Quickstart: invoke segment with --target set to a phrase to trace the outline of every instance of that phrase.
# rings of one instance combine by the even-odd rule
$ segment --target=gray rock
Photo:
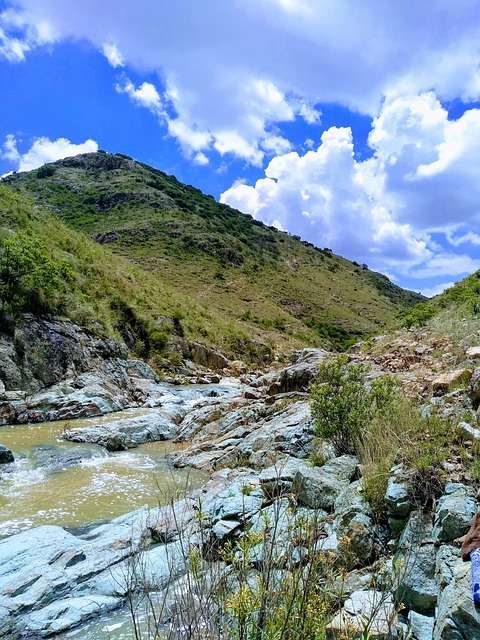
[[[440,498],[435,512],[434,535],[436,541],[452,541],[466,534],[470,526],[473,517],[477,511],[477,505],[470,491],[466,486],[459,483],[448,483],[445,488],[445,494]]]
[[[453,580],[439,595],[433,639],[438,640],[472,640],[480,637],[480,611],[474,606],[471,589],[471,563],[459,560],[453,567]]]
[[[434,544],[428,544],[406,551],[399,551],[395,556],[395,564],[398,568],[399,587],[396,591],[396,599],[410,609],[422,613],[432,610],[436,604],[439,590],[435,578],[436,555]]]
[[[35,447],[32,451],[30,456],[36,467],[46,467],[50,469],[62,469],[68,467],[74,466],[85,460],[104,455],[109,455],[94,447],[80,447],[77,449],[67,449],[63,447],[52,445]]]
[[[109,612],[123,605],[123,599],[107,596],[85,596],[58,600],[37,611],[33,611],[25,620],[22,631],[37,634],[42,638],[51,636],[69,630],[78,625],[87,621],[93,617]]]
[[[127,373],[131,376],[135,376],[139,378],[151,380],[158,383],[160,381],[159,377],[153,369],[146,363],[142,361],[131,359],[127,361]]]
[[[276,464],[261,471],[259,478],[264,493],[267,498],[284,495],[291,491],[293,480],[299,468],[303,466],[304,462],[297,458],[288,456],[277,461]]]
[[[394,561],[397,571],[398,588],[396,590],[396,599],[407,607],[421,613],[429,611],[435,607],[439,589],[435,579],[436,561],[436,551],[433,541],[433,526],[429,515],[419,511],[411,512],[409,520],[399,540],[399,549],[395,555]]]
[[[87,600],[82,600],[86,613],[93,615],[102,611],[104,606],[110,607],[117,606],[119,600],[102,600],[101,594],[92,589],[73,595],[74,590],[94,577],[110,569],[139,549],[146,513],[144,509],[122,517],[89,532],[88,538],[81,539],[56,526],[46,525],[14,535],[0,541],[0,607],[3,613],[0,619],[0,636],[10,633],[17,634],[27,628],[27,624],[35,625],[35,633],[43,638],[49,635],[50,625],[57,624],[63,629],[76,625],[80,620],[75,612],[79,603],[66,601],[73,597],[87,597],[92,603],[92,609],[87,604]],[[48,625],[41,629],[42,624]]]
[[[345,455],[331,460],[321,467],[314,467],[304,464],[297,472],[293,480],[292,490],[300,503],[313,508],[331,509],[335,501],[354,476],[357,469],[358,459],[353,456]]]
[[[83,427],[66,430],[64,434],[65,439],[75,442],[93,443],[104,447],[110,451],[124,450],[128,448],[133,448],[142,443],[172,439],[178,432],[177,425],[166,419],[158,412],[154,412],[142,416],[114,421],[101,425],[97,425],[90,427]]]
[[[0,464],[7,464],[13,462],[14,462],[14,457],[12,452],[8,448],[1,444],[0,445]]]
[[[414,611],[410,611],[408,616],[409,626],[416,640],[432,640],[435,620],[434,616],[425,616]]]
[[[362,485],[360,480],[349,485],[343,490],[335,501],[335,518],[333,524],[333,529],[336,533],[339,540],[339,548],[342,554],[342,563],[351,569],[358,564],[368,564],[372,557],[375,544],[376,530],[372,512],[369,503],[362,497]]]
[[[413,508],[412,502],[409,496],[407,477],[401,466],[397,466],[392,469],[387,488],[385,498],[385,502],[389,515],[395,518],[406,518]]]
[[[454,569],[461,557],[459,548],[444,544],[438,548],[436,559],[436,579],[439,586],[440,590],[454,581]]]
[[[267,374],[259,378],[251,385],[257,387],[264,386],[268,387],[268,393],[271,395],[293,391],[307,391],[311,383],[318,374],[318,367],[329,353],[322,349],[304,349],[294,352],[292,359],[294,364],[279,371]]]
[[[387,640],[392,637],[393,631],[396,627],[396,614],[391,595],[386,593],[371,589],[353,592],[350,597],[345,603],[343,608],[327,626],[327,638],[335,639],[346,633],[345,637],[354,638],[365,637],[368,632],[368,638],[382,640]]]
[[[202,366],[211,367],[215,369],[220,369],[227,368],[229,364],[228,359],[217,351],[214,350],[198,342],[191,342],[190,348],[189,357],[196,363]]]

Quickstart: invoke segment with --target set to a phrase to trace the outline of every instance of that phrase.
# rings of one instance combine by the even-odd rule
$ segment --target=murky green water
[[[0,475],[0,536],[6,536],[34,526],[52,524],[74,528],[109,520],[145,505],[152,506],[167,502],[178,491],[195,488],[206,482],[206,476],[198,471],[178,470],[171,468],[165,460],[165,454],[179,446],[167,442],[149,443],[125,452],[108,453],[101,447],[63,441],[62,434],[67,422],[54,422],[0,427],[0,442],[13,451],[16,462],[9,466],[10,472]],[[148,413],[151,409],[136,409],[101,417],[68,422],[68,426],[85,426]]]

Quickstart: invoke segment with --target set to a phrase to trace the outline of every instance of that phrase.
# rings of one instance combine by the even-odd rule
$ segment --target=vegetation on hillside
[[[462,280],[438,295],[425,302],[420,302],[410,308],[402,310],[397,316],[401,326],[408,328],[417,326],[425,326],[433,317],[438,315],[444,310],[453,309],[455,313],[464,314],[468,316],[480,314],[480,271],[477,271]]]
[[[419,295],[399,289],[384,276],[333,254],[329,248],[321,249],[251,218],[178,181],[175,177],[119,154],[98,152],[65,159],[33,171],[10,176],[4,180],[15,190],[27,194],[71,226],[86,233],[100,244],[140,266],[198,303],[216,311],[224,320],[234,323],[238,329],[260,341],[271,339],[282,349],[301,344],[332,345],[341,351],[364,335],[382,330],[398,311],[422,299]]]
[[[125,340],[130,349],[140,357],[150,358],[153,365],[162,366],[165,355],[174,356],[165,348],[172,339],[200,340],[207,344],[219,346],[229,357],[243,357],[248,361],[259,357],[259,347],[247,331],[190,299],[156,277],[70,228],[55,216],[35,205],[29,198],[13,192],[6,184],[0,184],[0,293],[2,330],[11,331],[24,313],[51,314],[67,317],[95,333],[106,334]]]

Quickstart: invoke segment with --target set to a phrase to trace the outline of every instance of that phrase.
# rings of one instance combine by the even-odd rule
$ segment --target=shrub
[[[367,384],[366,376],[368,370],[360,364],[348,361],[347,357],[340,357],[321,364],[317,380],[312,389],[311,413],[314,419],[316,434],[321,438],[331,441],[337,455],[357,452],[359,438],[363,428],[368,426],[376,416],[387,411],[393,404],[395,396],[395,384],[391,376],[379,379]]]
[[[62,289],[62,277],[67,280],[73,277],[71,271],[67,265],[61,265],[52,260],[48,254],[44,244],[41,240],[22,232],[3,240],[0,256],[0,296],[4,310],[16,312],[46,313],[55,311],[55,302],[54,295]]]

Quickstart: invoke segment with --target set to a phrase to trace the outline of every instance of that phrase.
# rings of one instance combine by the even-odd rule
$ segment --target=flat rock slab
[[[65,439],[75,442],[91,443],[100,445],[111,451],[123,450],[135,447],[142,443],[171,439],[178,434],[178,426],[173,422],[165,418],[159,413],[155,412],[144,416],[120,420],[101,425],[70,429],[64,433]]]

